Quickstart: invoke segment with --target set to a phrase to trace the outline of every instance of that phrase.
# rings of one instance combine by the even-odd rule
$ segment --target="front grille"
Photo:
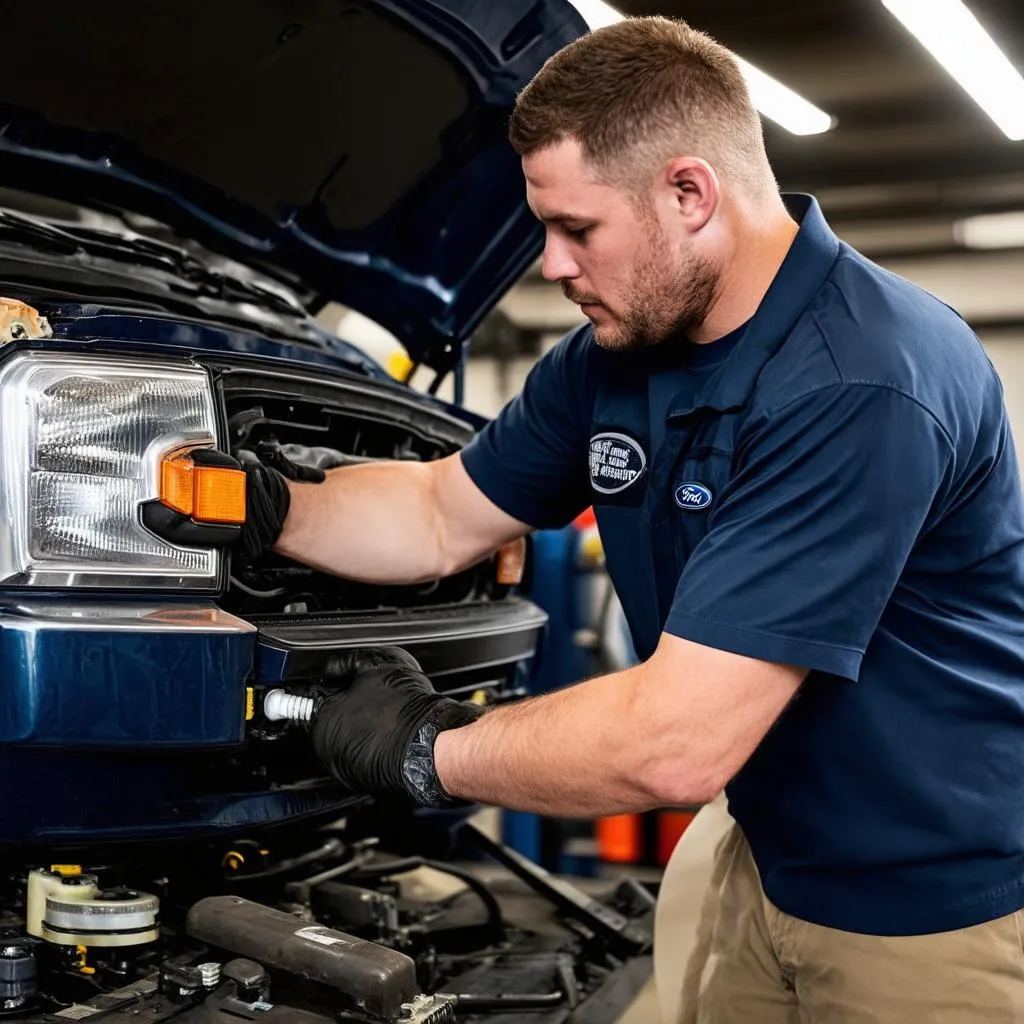
[[[390,459],[424,461],[440,459],[460,449],[473,435],[472,427],[413,393],[396,387],[313,371],[213,365],[232,447],[281,446],[289,457],[326,468],[358,461]],[[413,608],[502,599],[509,589],[497,583],[492,559],[447,578],[414,585],[371,585],[332,577],[271,553],[252,559],[236,554],[232,558],[231,585],[223,606],[240,615],[281,614],[298,616],[346,611]]]

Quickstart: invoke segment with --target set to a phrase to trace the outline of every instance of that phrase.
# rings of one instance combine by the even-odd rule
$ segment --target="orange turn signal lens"
[[[161,466],[160,500],[162,504],[199,522],[234,524],[244,523],[246,511],[245,495],[246,477],[242,470],[216,466],[195,465],[192,459],[186,455],[165,459]]]
[[[193,464],[191,458],[179,457],[164,460],[161,466],[160,502],[176,511],[188,516],[192,515],[194,506],[193,489]]]
[[[217,523],[244,523],[246,514],[246,474],[240,470],[219,467],[199,466],[194,468],[194,503],[193,518],[199,521]]]

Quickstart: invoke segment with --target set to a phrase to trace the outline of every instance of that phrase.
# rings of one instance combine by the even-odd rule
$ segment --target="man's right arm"
[[[591,501],[587,462],[588,429],[591,421],[589,395],[589,343],[583,331],[574,331],[534,365],[520,394],[459,453],[430,463],[383,462],[333,469],[321,484],[289,482],[290,508],[274,550],[333,574],[371,583],[406,583],[437,579],[474,564],[533,528],[563,527]]]
[[[334,469],[321,484],[290,482],[290,509],[274,551],[327,572],[368,583],[411,583],[444,577],[479,561],[509,541],[524,535],[530,527],[502,511],[484,495],[467,473],[459,453],[431,463],[384,462]]]

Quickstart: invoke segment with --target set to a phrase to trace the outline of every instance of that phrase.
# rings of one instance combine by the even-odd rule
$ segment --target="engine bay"
[[[12,871],[0,918],[0,1014],[45,1024],[72,1021],[293,1021],[302,1024],[423,1024],[448,1021],[552,1024],[613,1021],[648,976],[654,895],[633,881],[623,881],[599,900],[534,866],[469,823],[417,823],[412,813],[381,817],[372,808],[333,825],[217,844],[116,854],[82,864],[55,864]],[[405,850],[383,853],[381,838],[364,833],[380,823]],[[483,863],[452,862],[454,852],[500,861],[498,872]],[[441,848],[452,833],[457,845]]]

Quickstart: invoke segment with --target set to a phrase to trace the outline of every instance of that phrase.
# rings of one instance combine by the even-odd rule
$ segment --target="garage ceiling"
[[[782,188],[817,193],[833,225],[857,247],[875,254],[932,253],[956,250],[953,222],[968,215],[1024,209],[1024,142],[1010,142],[878,0],[619,0],[614,5],[627,14],[659,14],[680,17],[709,34],[837,118],[837,127],[824,135],[796,137],[766,121],[766,140]],[[1024,69],[1024,4],[1019,0],[967,0],[969,7],[1018,69]]]

